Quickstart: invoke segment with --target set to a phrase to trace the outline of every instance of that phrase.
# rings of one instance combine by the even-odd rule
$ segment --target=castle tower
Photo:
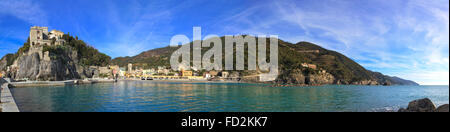
[[[52,39],[55,38],[56,40],[55,45],[59,45],[65,42],[62,40],[61,39],[64,34],[63,32],[56,30],[52,30],[49,34],[48,29],[48,27],[43,27],[35,26],[30,28],[30,47],[40,46],[45,45],[52,45]]]
[[[33,47],[41,44],[42,39],[43,41],[44,32],[43,28],[36,26],[32,27],[31,26],[30,33],[30,46]]]
[[[132,63],[129,63],[128,66],[128,72],[131,73],[132,71]]]

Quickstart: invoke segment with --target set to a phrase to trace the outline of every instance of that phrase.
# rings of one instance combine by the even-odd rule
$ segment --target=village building
[[[120,67],[118,65],[114,65],[109,67],[110,68],[112,72],[113,78],[117,78],[120,70]]]
[[[209,74],[210,72],[211,76],[216,77],[214,76],[218,76],[218,72],[216,71],[210,71]]]
[[[302,63],[301,66],[306,68],[310,68],[316,70],[317,69],[317,65],[305,63]]]
[[[165,67],[158,67],[158,69],[157,73],[160,74],[168,75],[170,72],[170,70],[169,69],[165,69]]]
[[[226,78],[230,77],[229,76],[229,72],[227,72],[223,71],[222,73],[221,71],[221,77]]]
[[[133,72],[132,67],[133,69],[133,64],[129,63],[128,66],[128,73],[132,73]]]
[[[211,79],[212,78],[218,76],[219,72],[212,70],[214,71],[210,71],[204,72],[209,75]],[[207,78],[206,76],[205,78]]]
[[[120,68],[119,71],[119,77],[125,77],[126,75],[126,68]]]
[[[212,78],[211,74],[208,72],[204,72],[203,75],[204,78],[207,79],[208,79]]]
[[[185,71],[184,69],[181,73],[183,74],[180,74],[184,77],[191,76],[193,76],[193,72],[191,71]]]
[[[111,75],[112,74],[112,70],[108,67],[100,67],[98,68],[99,70],[99,74],[104,77],[107,76]]]
[[[151,75],[155,74],[155,70],[153,69],[147,69],[142,71],[143,73],[143,75],[151,76]]]

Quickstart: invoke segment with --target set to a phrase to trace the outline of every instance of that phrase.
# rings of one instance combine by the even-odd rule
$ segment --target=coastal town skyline
[[[25,42],[30,26],[47,26],[51,29],[56,29],[68,33],[76,35],[84,40],[90,45],[113,57],[126,56],[133,56],[148,50],[168,46],[171,37],[178,34],[192,34],[192,27],[201,26],[204,34],[232,35],[239,34],[278,34],[281,39],[294,43],[301,41],[313,42],[326,48],[338,51],[348,56],[368,69],[416,81],[421,84],[448,85],[448,55],[448,33],[448,1],[435,1],[427,3],[421,3],[421,1],[399,1],[388,3],[379,3],[375,1],[357,2],[350,3],[342,2],[317,3],[310,1],[299,2],[291,1],[280,1],[276,2],[268,1],[248,1],[244,2],[234,1],[229,2],[223,1],[212,3],[201,1],[177,4],[173,4],[175,1],[165,3],[155,2],[132,1],[128,3],[103,1],[87,2],[68,2],[64,4],[57,1],[38,1],[24,0],[14,1],[4,0],[0,5],[0,23],[1,27],[0,32],[0,56],[10,53],[14,53]],[[19,11],[23,8],[33,9],[31,11]],[[205,8],[200,9],[196,8],[203,4]],[[313,9],[320,6],[323,10]],[[361,8],[346,8],[356,6]],[[160,11],[163,7],[169,9]],[[68,7],[72,5],[77,9]]]

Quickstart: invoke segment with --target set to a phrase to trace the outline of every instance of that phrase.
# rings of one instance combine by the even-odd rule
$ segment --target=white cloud
[[[123,19],[123,15],[118,8],[122,5],[116,5],[111,3],[110,2],[108,6],[109,10],[105,13],[110,16],[107,17],[112,20],[111,22],[114,27],[108,29],[107,33],[109,37],[113,38],[107,42],[103,42],[104,47],[99,47],[99,49],[108,53],[113,53],[110,55],[123,56],[133,56],[151,48],[158,47],[167,46],[160,43],[161,39],[166,31],[171,31],[170,27],[165,27],[166,21],[170,21],[172,16],[171,14],[173,9],[163,10],[159,10],[158,8],[154,8],[152,4],[142,5],[133,1],[131,6],[125,8],[130,12],[126,12],[131,15],[127,16],[125,20]],[[164,30],[159,29],[164,24]],[[154,32],[158,32],[158,34],[154,34]],[[172,8],[178,8],[177,6]]]
[[[31,24],[38,25],[48,25],[46,13],[41,7],[39,4],[33,1],[29,0],[2,0],[0,3],[0,15],[3,14],[10,15],[22,20]]]
[[[422,85],[449,85],[449,71],[444,70],[438,71],[426,71],[420,70],[422,71],[414,71],[407,73],[397,73],[397,76],[403,78],[414,80],[416,80],[416,82]]]
[[[449,24],[448,1],[390,1],[350,1],[332,1],[311,3],[307,1],[300,4],[292,0],[280,0],[272,2],[268,2],[243,11],[237,15],[233,16],[231,20],[226,20],[229,24],[225,30],[242,31],[253,33],[266,33],[277,34],[282,38],[294,43],[301,41],[309,41],[314,42],[326,48],[338,51],[356,60],[369,69],[383,69],[382,72],[411,79],[424,84],[437,83],[442,84],[442,79],[448,83],[448,78],[443,77],[444,74],[448,76],[449,44]],[[261,10],[270,10],[271,12],[266,14],[262,17],[258,17],[259,13],[267,13]],[[289,29],[283,29],[283,27],[289,27]],[[395,70],[400,70],[397,72],[391,72]],[[431,81],[434,79],[438,81]]]

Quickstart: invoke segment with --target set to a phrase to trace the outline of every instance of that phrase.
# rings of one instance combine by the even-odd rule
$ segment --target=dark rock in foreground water
[[[436,109],[436,112],[449,112],[449,104],[445,104],[440,106]]]
[[[411,101],[406,109],[403,108],[399,109],[398,113],[399,112],[448,112],[449,110],[448,104],[445,104],[441,106],[436,109],[436,107],[434,103],[429,99],[427,98],[423,98],[425,99],[422,99]]]

